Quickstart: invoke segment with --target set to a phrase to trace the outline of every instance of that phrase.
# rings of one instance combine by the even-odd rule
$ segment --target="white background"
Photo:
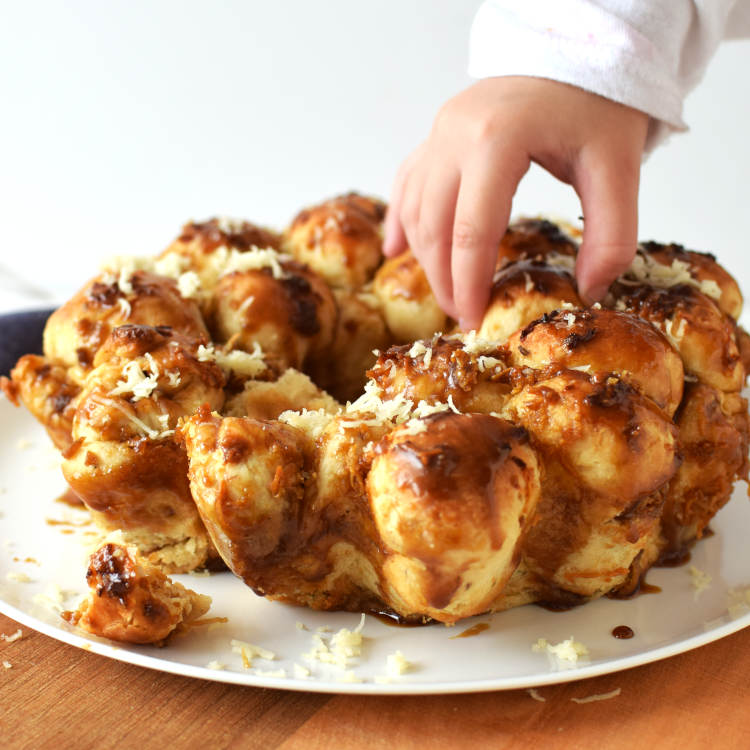
[[[352,188],[387,196],[396,166],[426,134],[439,104],[470,82],[466,75],[468,29],[480,0],[330,0],[309,3],[303,0],[199,2],[195,0],[0,3],[0,264],[60,298],[70,294],[97,268],[100,259],[115,254],[152,254],[164,248],[186,220],[222,214],[282,227],[301,206]],[[690,133],[673,137],[644,165],[641,198],[641,238],[681,242],[696,249],[713,251],[749,290],[748,230],[750,89],[750,42],[727,42],[715,57],[703,82],[685,104]],[[580,211],[573,192],[535,168],[522,183],[513,208],[516,214],[548,213],[574,219]],[[0,284],[0,308],[16,305],[18,288]]]

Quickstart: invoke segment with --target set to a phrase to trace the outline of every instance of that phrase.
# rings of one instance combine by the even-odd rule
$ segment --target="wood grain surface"
[[[301,750],[360,748],[379,750],[442,748],[481,748],[608,749],[649,750],[653,748],[750,748],[750,628],[686,654],[616,674],[538,689],[545,702],[534,700],[526,690],[459,695],[393,697],[330,695],[242,687],[166,674],[111,660],[56,641],[0,616],[0,633],[11,634],[21,627],[24,638],[11,644],[0,640],[0,662],[11,663],[11,668],[0,667],[0,749],[51,748],[58,750],[96,748],[170,748],[231,748]],[[619,697],[580,705],[570,700],[611,691],[620,687]]]

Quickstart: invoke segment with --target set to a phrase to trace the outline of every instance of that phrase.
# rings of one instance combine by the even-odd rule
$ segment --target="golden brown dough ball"
[[[520,556],[521,544],[540,495],[540,469],[525,430],[501,419],[485,415],[461,415],[449,413],[427,418],[425,431],[415,433],[407,428],[397,428],[378,447],[367,482],[375,523],[388,553],[382,570],[386,584],[406,609],[446,623],[486,611],[512,574]]]
[[[659,288],[646,285],[630,286],[615,284],[613,288],[617,308],[634,314],[650,322],[662,332],[681,355],[686,373],[696,376],[704,382],[723,391],[737,391],[741,389],[745,375],[736,336],[736,326],[733,320],[722,312],[712,300],[692,286],[682,284],[667,288]]]
[[[450,326],[449,319],[437,303],[426,276],[414,255],[409,250],[395,257],[386,260],[376,273],[374,278],[373,291],[380,301],[386,324],[396,339],[396,343],[404,343],[432,337],[436,332],[444,332]]]
[[[663,531],[665,544],[664,557],[681,556],[692,541],[701,537],[712,517],[731,497],[734,480],[747,477],[748,465],[748,402],[738,393],[725,393],[701,383],[687,383],[684,399],[676,416],[676,423],[679,430],[682,463],[670,485],[663,516]]]
[[[367,379],[367,371],[374,365],[376,358],[374,351],[386,349],[391,344],[391,336],[386,328],[377,298],[371,294],[341,290],[334,290],[338,314],[337,324],[330,347],[326,355],[315,360],[310,371],[315,381],[331,393],[341,402],[353,401],[361,394]]]
[[[107,541],[90,558],[86,578],[91,592],[75,611],[63,612],[63,619],[97,636],[128,643],[162,645],[169,635],[186,629],[209,610],[211,598],[194,592],[171,580],[158,569],[139,556],[135,548]]]
[[[224,376],[214,362],[199,360],[199,342],[182,336],[169,329],[130,325],[116,328],[97,355],[96,366],[88,375],[79,398],[72,429],[73,444],[64,454],[63,473],[69,485],[92,512],[96,522],[107,531],[121,529],[127,541],[171,572],[183,572],[202,565],[215,555],[188,490],[186,453],[173,437],[178,420],[205,403],[218,410],[224,403]]]
[[[573,274],[575,259],[561,254],[554,262],[542,260],[524,260],[507,265],[496,272],[491,289],[489,303],[479,330],[479,335],[486,339],[505,341],[513,333],[545,314],[567,306],[584,307],[577,293]]]
[[[639,496],[652,492],[670,478],[676,469],[676,432],[672,423],[656,405],[616,376],[592,377],[579,371],[567,370],[558,375],[527,386],[510,397],[503,412],[505,417],[525,427],[537,442],[563,461],[582,485],[610,500],[616,509],[612,516],[622,511]]]
[[[96,353],[115,327],[126,324],[155,326],[164,325],[186,335],[208,340],[208,333],[197,305],[194,301],[182,297],[174,280],[141,270],[123,272],[119,278],[108,272],[99,275],[50,316],[44,331],[44,353],[49,360],[70,368],[68,377],[80,385],[92,367]]]
[[[0,387],[14,404],[18,405],[19,398],[33,415],[45,428],[55,446],[62,451],[69,447],[72,441],[71,433],[78,395],[80,387],[69,380],[66,367],[53,364],[44,357],[36,355],[25,355],[19,359],[12,371],[10,379],[0,378]]]
[[[340,408],[340,404],[326,392],[322,390],[305,374],[290,367],[275,381],[267,381],[251,380],[246,383],[243,390],[229,399],[223,412],[226,416],[245,417],[262,420],[277,419],[282,412],[306,409],[313,411],[322,409],[334,415]]]
[[[382,259],[382,224],[385,214],[385,204],[375,199],[349,193],[326,201],[319,205],[304,209],[295,217],[285,235],[284,249],[289,252],[299,261],[308,265],[318,273],[334,288],[358,288],[369,282]]]
[[[232,272],[220,278],[212,294],[208,317],[214,340],[232,348],[252,352],[256,344],[260,346],[264,354],[281,370],[291,367],[302,369],[317,358],[325,356],[332,340],[337,318],[336,304],[330,289],[318,274],[295,262],[286,261],[275,271],[269,268]]]
[[[297,429],[278,422],[267,422],[244,418],[222,418],[206,409],[201,409],[181,426],[180,433],[190,457],[189,477],[195,501],[222,557],[233,572],[260,593],[271,595],[289,583],[283,557],[273,554],[284,541],[293,542],[297,531],[297,520],[305,492],[305,471],[311,464],[312,445],[307,437]]]
[[[221,218],[214,218],[201,223],[189,222],[183,228],[181,233],[169,247],[160,254],[159,259],[163,261],[171,259],[175,260],[180,270],[192,270],[198,274],[206,288],[212,287],[217,277],[217,265],[221,266],[221,257],[233,250],[243,254],[255,248],[280,250],[282,237],[274,231],[246,221]]]
[[[587,309],[575,309],[555,311],[536,320],[510,337],[508,344],[511,362],[516,366],[540,368],[551,363],[557,363],[567,368],[578,368],[591,373],[618,373],[624,381],[634,386],[664,409],[669,416],[673,415],[682,397],[684,373],[681,358],[666,339],[648,322],[626,313],[594,307]]]
[[[543,258],[549,255],[566,255],[575,259],[577,248],[575,241],[557,224],[546,219],[525,218],[514,221],[510,224],[501,241],[498,256],[498,267],[519,260]]]
[[[640,244],[639,255],[648,256],[650,260],[671,268],[677,273],[688,273],[701,292],[713,299],[724,313],[737,320],[741,314],[743,303],[743,298],[736,280],[718,263],[712,254],[687,250],[681,244],[664,244],[651,241]]]
[[[507,368],[507,350],[493,342],[479,340],[473,335],[457,335],[406,345],[394,346],[379,355],[376,365],[370,372],[370,377],[383,399],[397,399],[417,403],[424,400],[427,404],[450,403],[454,409],[464,412],[490,412],[499,410],[504,402],[504,398],[512,389],[511,381],[505,379]]]
[[[542,579],[560,589],[582,596],[595,596],[627,582],[631,563],[656,535],[660,499],[651,497],[671,479],[679,465],[677,431],[672,423],[656,405],[617,377],[591,378],[580,372],[570,370],[522,389],[509,399],[502,416],[527,428],[543,458],[545,469],[540,504],[523,550],[527,564]]]

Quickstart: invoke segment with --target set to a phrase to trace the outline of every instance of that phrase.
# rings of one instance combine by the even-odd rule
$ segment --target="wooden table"
[[[536,701],[524,690],[476,694],[411,697],[371,697],[289,692],[229,685],[166,674],[111,660],[62,643],[23,627],[23,639],[12,643],[0,642],[0,661],[13,664],[8,670],[0,666],[0,749],[51,748],[58,750],[96,748],[172,749],[177,748],[321,749],[360,748],[383,750],[442,748],[545,748],[564,748],[649,750],[653,748],[750,748],[750,628],[686,654],[624,672],[538,689],[545,702]],[[570,699],[608,692],[621,687],[619,697],[580,705]],[[0,614],[0,633],[13,634],[20,625]]]

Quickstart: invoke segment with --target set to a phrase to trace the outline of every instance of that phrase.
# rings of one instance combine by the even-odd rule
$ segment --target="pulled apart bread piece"
[[[160,570],[141,558],[136,549],[114,541],[105,542],[90,557],[86,578],[91,591],[75,611],[64,611],[63,618],[86,631],[95,635],[129,643],[163,645],[168,637],[186,629],[208,611],[211,603],[210,597],[196,593],[171,580]]]

